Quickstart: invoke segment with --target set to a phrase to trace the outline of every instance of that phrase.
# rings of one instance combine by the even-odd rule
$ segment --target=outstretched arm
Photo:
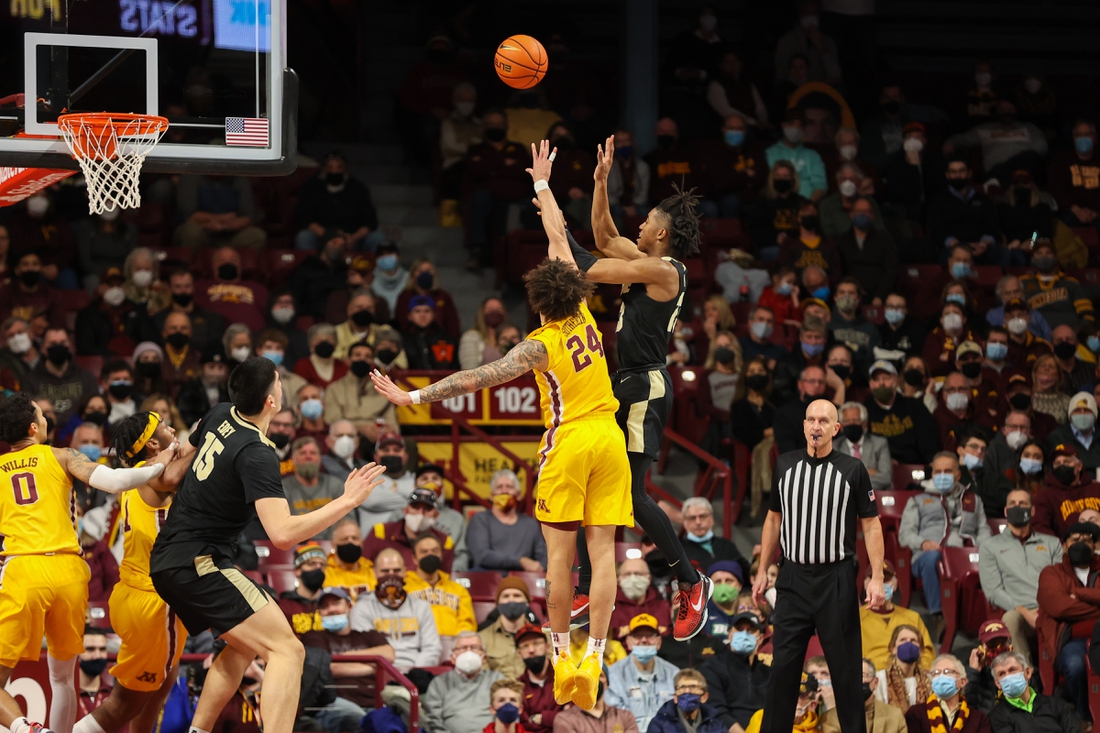
[[[415,392],[416,404],[440,401],[510,381],[534,369],[545,370],[548,365],[548,353],[541,341],[528,339],[513,347],[503,358],[474,369],[458,372]],[[377,391],[398,406],[414,404],[413,393],[406,392],[376,370],[370,375]]]
[[[93,462],[80,452],[70,448],[62,449],[54,448],[53,452],[62,468],[73,478],[79,480],[92,487],[110,493],[117,493],[138,487],[162,475],[166,465],[174,456],[173,451],[163,451],[154,462],[138,468],[124,468],[112,469],[107,466]]]
[[[637,245],[628,239],[620,236],[611,215],[607,189],[607,180],[614,158],[614,135],[607,138],[603,147],[597,146],[597,166],[594,173],[594,182],[593,203],[591,211],[591,221],[593,233],[597,247],[606,257],[627,260],[643,258],[645,254],[639,251]]]
[[[539,181],[545,182],[540,190],[536,190],[537,204],[540,210],[543,225],[549,239],[548,258],[558,259],[577,267],[565,235],[565,219],[553,195],[547,184],[551,174],[550,146],[548,140],[542,140],[538,147],[532,142],[531,147],[533,164],[531,168],[526,169],[539,189]],[[556,153],[555,147],[552,153]]]

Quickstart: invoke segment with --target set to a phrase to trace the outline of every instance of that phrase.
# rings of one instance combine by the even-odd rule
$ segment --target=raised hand
[[[371,379],[377,391],[385,397],[392,403],[399,406],[406,406],[412,404],[412,399],[408,393],[393,383],[389,377],[381,374],[378,370],[374,370],[371,374]]]
[[[604,146],[597,146],[597,165],[594,172],[594,180],[599,182],[606,181],[609,174],[614,157],[614,136],[612,135],[606,139]]]
[[[356,506],[360,505],[368,498],[375,488],[384,482],[383,475],[385,471],[385,467],[372,462],[350,473],[344,484],[344,495]]]
[[[551,175],[552,163],[549,157],[557,152],[555,147],[551,152],[549,141],[543,139],[538,147],[533,142],[531,145],[533,166],[525,170],[531,175],[533,181],[545,180],[549,181]]]

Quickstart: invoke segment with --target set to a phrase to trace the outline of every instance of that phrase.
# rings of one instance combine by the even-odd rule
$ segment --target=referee
[[[861,461],[833,450],[833,441],[839,430],[837,407],[823,399],[812,402],[807,408],[803,427],[808,448],[781,454],[774,469],[769,511],[763,527],[760,568],[752,591],[759,604],[767,587],[767,568],[778,544],[782,551],[774,612],[773,663],[761,729],[762,733],[788,733],[793,727],[803,663],[810,638],[817,631],[830,670],[839,722],[843,733],[865,732],[864,701],[862,690],[862,652],[855,553],[857,516],[862,526],[872,574],[867,597],[872,609],[884,604],[883,573],[883,539],[870,477]]]

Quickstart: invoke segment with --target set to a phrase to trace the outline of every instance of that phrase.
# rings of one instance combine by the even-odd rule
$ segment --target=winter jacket
[[[979,553],[979,567],[981,586],[990,603],[1006,611],[1010,611],[1021,605],[1030,608],[1035,608],[1040,574],[1045,568],[1061,562],[1063,553],[1062,545],[1058,537],[1033,531],[1027,539],[1022,542],[1007,528],[1003,533],[991,536],[981,547]]]
[[[1051,474],[1046,477],[1046,487],[1036,493],[1034,500],[1032,526],[1034,530],[1053,535],[1060,538],[1068,527],[1076,521],[1079,514],[1086,509],[1100,510],[1100,484],[1090,480],[1089,474],[1083,471],[1080,483],[1071,487],[1065,487]]]
[[[981,500],[977,495],[956,484],[955,490],[945,497],[926,492],[911,497],[905,507],[899,528],[899,539],[902,545],[909,548],[913,553],[912,562],[916,561],[924,551],[920,548],[924,541],[932,541],[944,547],[963,547],[966,539],[978,546],[991,536]]]
[[[1036,625],[1037,631],[1041,633],[1047,650],[1053,659],[1064,643],[1074,638],[1085,639],[1090,638],[1095,622],[1100,616],[1100,588],[1095,587],[1100,569],[1100,556],[1093,557],[1087,584],[1083,584],[1077,576],[1067,554],[1063,555],[1062,562],[1045,568],[1040,574],[1038,596],[1039,608]]]
[[[670,700],[663,705],[648,726],[647,733],[688,733],[680,719],[678,710],[675,700]],[[699,709],[701,717],[694,733],[727,733],[729,726],[723,722],[716,709],[706,704],[702,704]]]
[[[998,733],[1076,733],[1080,728],[1080,721],[1071,705],[1060,698],[1038,694],[1032,689],[1033,702],[1031,712],[1021,709],[1002,699],[993,709],[989,716],[992,729]]]
[[[476,733],[494,718],[487,703],[491,686],[494,682],[503,678],[503,674],[483,668],[475,678],[471,679],[454,670],[433,678],[422,700],[422,729],[430,733]]]

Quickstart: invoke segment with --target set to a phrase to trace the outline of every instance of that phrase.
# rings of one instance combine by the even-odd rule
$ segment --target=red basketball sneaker
[[[713,592],[713,584],[709,577],[701,574],[700,580],[685,591],[681,586],[673,597],[673,606],[676,610],[676,615],[673,626],[673,636],[678,641],[685,641],[693,637],[700,632],[709,618],[708,604]]]

